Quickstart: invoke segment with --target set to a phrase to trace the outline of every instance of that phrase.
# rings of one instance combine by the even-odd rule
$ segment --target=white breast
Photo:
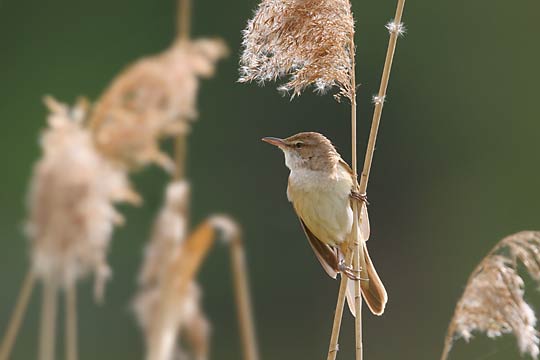
[[[292,170],[289,178],[288,197],[300,217],[317,238],[326,243],[333,246],[338,245],[345,241],[352,227],[353,217],[349,197],[352,186],[352,180],[350,174],[344,169],[340,168],[330,176],[325,172],[311,170],[303,168]]]

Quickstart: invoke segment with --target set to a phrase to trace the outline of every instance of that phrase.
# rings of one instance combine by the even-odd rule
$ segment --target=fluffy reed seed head
[[[166,189],[164,203],[155,221],[150,240],[145,250],[144,261],[138,281],[141,287],[152,286],[158,282],[161,276],[161,272],[166,269],[172,255],[185,239],[187,231],[188,221],[187,216],[190,194],[190,189],[188,181],[176,181],[170,183]]]
[[[455,339],[463,338],[467,341],[471,339],[473,332],[482,332],[492,339],[504,334],[513,333],[517,340],[521,354],[527,353],[534,358],[538,357],[540,340],[535,326],[537,320],[533,309],[524,299],[524,281],[517,271],[518,263],[522,263],[532,279],[540,284],[540,232],[524,231],[505,238],[486,256],[471,275],[464,292],[456,307],[447,335],[447,346],[448,352]]]
[[[151,343],[152,331],[166,331],[165,337],[173,337],[174,341],[172,352],[167,352],[171,357],[166,360],[190,358],[188,353],[176,339],[180,331],[189,344],[195,359],[207,359],[209,352],[210,324],[202,309],[200,288],[193,279],[183,293],[179,294],[173,291],[167,291],[172,262],[182,258],[183,254],[182,247],[187,234],[187,214],[190,194],[188,182],[184,181],[171,182],[167,187],[163,206],[154,224],[153,232],[149,243],[146,248],[144,260],[139,279],[139,291],[134,300],[133,307],[140,326],[144,332],[148,349],[156,345]],[[162,298],[163,294],[169,294],[171,298],[166,300]],[[155,329],[162,326],[165,330]]]
[[[292,92],[292,97],[299,95],[308,86],[313,85],[318,92],[324,92],[335,86],[339,88],[337,99],[343,96],[351,99],[353,91],[353,72],[354,50],[353,46],[354,23],[349,0],[262,0],[258,8],[243,33],[243,51],[240,61],[240,82],[256,81],[262,84],[267,81],[274,81],[279,78],[289,76],[288,81],[277,89],[287,92]]]
[[[29,212],[26,231],[31,243],[31,257],[33,270],[43,279],[53,279],[63,285],[68,285],[91,272],[95,275],[95,296],[101,299],[105,282],[111,273],[105,260],[114,225],[122,223],[122,218],[112,205],[119,201],[139,202],[139,198],[130,188],[126,173],[113,166],[95,149],[90,132],[83,124],[86,113],[86,103],[81,102],[72,109],[50,98],[46,98],[46,103],[49,108],[48,126],[41,139],[42,157],[34,167],[28,199]]]
[[[131,168],[155,163],[172,172],[174,166],[173,161],[159,149],[159,140],[164,137],[189,133],[189,122],[197,117],[196,100],[200,78],[212,77],[216,62],[227,55],[228,51],[223,41],[216,39],[201,39],[192,41],[177,41],[163,53],[141,59],[129,67],[116,78],[97,103],[91,121],[98,148],[110,158]]]

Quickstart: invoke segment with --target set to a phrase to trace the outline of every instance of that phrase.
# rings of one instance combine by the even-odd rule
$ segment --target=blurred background
[[[438,359],[452,311],[471,270],[501,237],[523,229],[539,230],[538,214],[540,173],[538,147],[540,128],[538,98],[540,48],[537,43],[539,2],[527,0],[516,3],[481,0],[470,2],[407,2],[404,17],[408,35],[399,41],[379,135],[369,189],[372,236],[369,250],[391,297],[384,317],[376,318],[365,312],[365,359]],[[259,141],[262,136],[286,136],[305,130],[320,131],[333,140],[346,160],[350,160],[349,106],[308,92],[291,102],[278,94],[275,83],[262,87],[236,83],[242,29],[258,3],[254,0],[233,2],[194,0],[193,36],[214,35],[224,38],[232,50],[230,58],[219,65],[216,77],[203,82],[199,98],[200,117],[189,140],[188,177],[193,183],[192,224],[196,225],[212,212],[229,212],[244,227],[260,348],[264,359],[323,359],[326,355],[339,282],[328,279],[314,257],[285,194],[288,173],[281,152]],[[176,1],[96,0],[89,2],[58,0],[45,2],[5,0],[0,1],[0,118],[4,127],[0,135],[1,184],[0,191],[0,331],[2,335],[28,265],[28,246],[22,230],[26,214],[25,196],[33,164],[39,157],[38,137],[45,124],[46,111],[41,99],[46,93],[71,104],[80,94],[95,100],[119,71],[139,57],[160,52],[172,42],[175,33]],[[155,166],[134,175],[134,182],[146,201],[141,208],[121,206],[128,223],[114,233],[109,259],[115,275],[107,287],[105,306],[97,306],[92,301],[90,280],[80,284],[80,359],[143,359],[143,341],[130,309],[143,250],[168,177]],[[372,113],[371,96],[377,91],[388,39],[384,24],[394,16],[395,1],[352,1],[357,25],[357,79],[362,85],[359,91],[359,159],[363,158]],[[227,248],[216,245],[198,276],[204,290],[204,306],[213,324],[213,359],[241,359]],[[450,357],[456,359],[515,359],[519,357],[513,337],[491,342],[480,336],[468,346],[459,341]],[[34,295],[12,359],[35,359],[39,325],[39,289]],[[340,359],[352,358],[354,345],[352,316],[346,312],[340,342]],[[539,309],[540,300],[531,287],[526,297]]]

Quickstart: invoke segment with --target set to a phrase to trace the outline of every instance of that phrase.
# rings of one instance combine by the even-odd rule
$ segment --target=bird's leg
[[[353,199],[364,202],[366,205],[370,205],[369,204],[367,197],[367,194],[365,193],[362,194],[356,191],[352,190],[350,194],[350,197]]]
[[[349,265],[349,266],[346,265],[344,260],[341,260],[338,265],[338,271],[342,274],[346,275],[349,279],[354,280],[361,280],[361,278],[355,275],[355,271],[353,270],[352,266]]]
[[[338,268],[337,270],[341,273],[346,275],[349,279],[354,280],[362,280],[362,279],[354,273],[357,272],[359,276],[361,270],[355,271],[351,265],[347,265],[345,262],[344,256],[341,250],[339,248],[337,249],[338,255]]]

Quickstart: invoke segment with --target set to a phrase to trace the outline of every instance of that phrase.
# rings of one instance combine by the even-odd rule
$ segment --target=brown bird
[[[344,257],[353,226],[353,218],[352,201],[363,201],[359,206],[362,221],[358,220],[358,235],[361,240],[361,263],[363,267],[359,275],[363,297],[371,311],[378,316],[383,314],[387,300],[387,293],[369,256],[365,242],[369,236],[369,221],[367,217],[366,201],[365,197],[353,191],[354,175],[350,167],[342,158],[330,141],[320,133],[312,132],[303,132],[284,139],[266,137],[261,140],[281,148],[285,155],[285,164],[290,170],[287,192],[288,199],[292,203],[315,255],[328,275],[335,279],[340,272],[352,279],[358,279],[351,268],[344,265]],[[347,296],[349,307],[354,316],[354,282],[350,281]]]

